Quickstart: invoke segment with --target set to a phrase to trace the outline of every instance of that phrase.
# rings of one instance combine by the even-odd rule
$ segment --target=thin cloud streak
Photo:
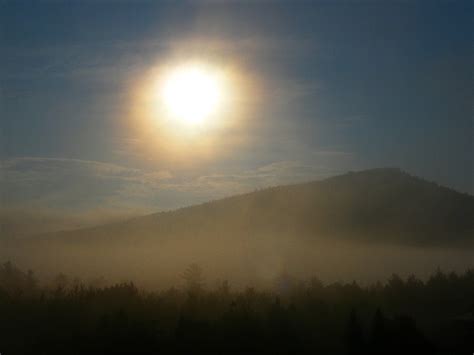
[[[325,166],[311,166],[298,161],[278,161],[238,173],[218,173],[201,175],[196,173],[186,177],[178,176],[167,170],[146,170],[126,167],[110,163],[76,159],[35,157],[18,157],[4,160],[0,164],[2,183],[2,201],[13,208],[47,208],[52,210],[71,209],[70,201],[76,201],[72,208],[79,213],[100,207],[109,210],[123,210],[138,209],[153,211],[166,210],[271,186],[320,179],[338,173]]]

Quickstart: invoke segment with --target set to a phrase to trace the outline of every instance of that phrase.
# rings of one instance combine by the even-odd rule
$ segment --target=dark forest
[[[425,282],[414,276],[403,279],[394,274],[383,283],[379,282],[363,287],[355,282],[324,284],[316,277],[306,280],[298,280],[284,272],[276,278],[272,289],[258,290],[251,288],[233,290],[229,281],[223,281],[213,288],[207,287],[202,269],[196,264],[191,264],[181,275],[183,283],[180,287],[161,290],[154,292],[138,289],[132,281],[108,285],[103,278],[91,285],[60,273],[48,285],[39,284],[33,271],[24,272],[10,262],[5,262],[0,269],[0,341],[2,354],[169,354],[213,353],[220,354],[262,353],[277,354],[471,354],[474,343],[474,270],[468,270],[461,274],[436,271]]]

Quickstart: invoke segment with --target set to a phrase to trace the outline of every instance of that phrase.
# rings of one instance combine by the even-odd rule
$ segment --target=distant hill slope
[[[474,245],[474,197],[438,185],[410,175],[397,169],[375,169],[358,172],[353,172],[319,181],[293,185],[275,187],[176,210],[136,218],[125,222],[51,235],[46,239],[59,238],[75,243],[92,242],[140,244],[150,242],[187,239],[207,241],[224,237],[256,239],[261,236],[284,235],[294,238],[317,239],[326,238],[406,245],[443,246],[453,246]]]

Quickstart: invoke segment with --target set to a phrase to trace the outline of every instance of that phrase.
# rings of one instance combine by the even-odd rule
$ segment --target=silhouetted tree
[[[373,354],[391,353],[390,338],[388,332],[388,321],[383,314],[381,310],[377,307],[373,320],[372,324],[371,337],[371,349]]]
[[[60,273],[54,278],[53,283],[53,287],[56,291],[60,292],[64,291],[69,284],[69,280],[68,276],[62,273]]]
[[[186,283],[186,288],[189,292],[194,293],[198,292],[202,290],[204,284],[204,280],[201,267],[198,264],[194,263],[189,265],[182,275],[182,277]]]
[[[346,333],[346,337],[347,353],[353,355],[366,354],[366,349],[363,331],[362,327],[358,318],[356,310],[352,309],[350,313],[349,320],[347,326]]]

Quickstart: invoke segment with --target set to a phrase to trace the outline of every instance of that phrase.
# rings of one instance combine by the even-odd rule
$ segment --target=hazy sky
[[[399,167],[409,172],[465,192],[473,193],[474,137],[472,113],[473,81],[472,71],[473,1],[326,1],[192,2],[129,1],[4,1],[0,5],[0,39],[1,199],[3,207],[52,209],[80,212],[98,209],[134,209],[151,211],[172,208],[266,186],[321,178],[353,170],[378,167]],[[240,96],[234,103],[234,124],[218,130],[201,132],[191,139],[185,135],[166,137],[153,122],[139,124],[132,108],[137,106],[136,92],[155,67],[189,60],[196,59],[239,74],[234,84]],[[182,145],[178,155],[168,147],[172,139]],[[223,123],[229,113],[221,112]]]

